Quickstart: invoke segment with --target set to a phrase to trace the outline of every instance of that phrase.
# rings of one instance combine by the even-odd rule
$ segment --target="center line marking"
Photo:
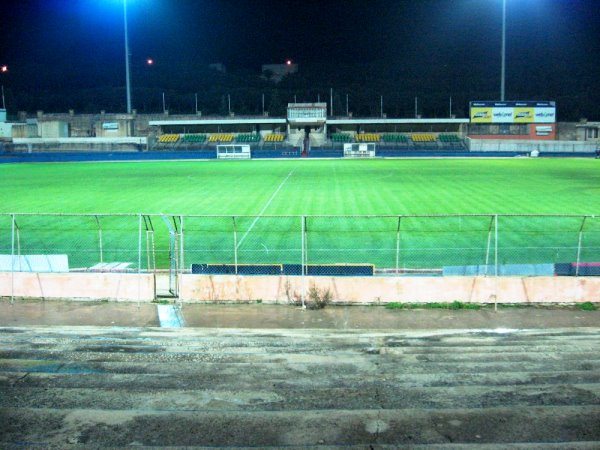
[[[249,228],[239,241],[236,248],[238,250],[242,243],[266,210],[286,182],[291,176],[296,169],[292,169],[281,183],[262,209],[261,211],[252,223]]]

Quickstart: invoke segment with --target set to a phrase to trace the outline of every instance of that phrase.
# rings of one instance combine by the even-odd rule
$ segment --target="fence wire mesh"
[[[0,244],[4,255],[12,255],[19,265],[16,270],[35,271],[34,267],[42,267],[41,271],[58,271],[53,262],[57,257],[67,257],[69,271],[88,270],[121,271],[137,269],[145,269],[143,256],[147,253],[142,248],[140,253],[140,216],[127,215],[117,216],[93,215],[44,215],[18,214],[9,216],[7,225],[5,220],[0,220]],[[10,229],[9,245],[7,247],[5,237],[7,228]]]
[[[3,214],[5,215],[0,214],[0,255],[10,255],[12,250],[12,215]]]
[[[319,274],[338,273],[340,265],[372,266],[374,272],[399,273],[430,271],[457,273],[456,267],[484,267],[483,274],[490,275],[497,273],[497,266],[596,263],[600,262],[600,220],[594,216],[548,216],[482,215],[426,216],[204,216],[1,214],[0,219],[0,270],[10,270],[11,255],[18,258],[39,256],[64,255],[68,258],[68,270],[141,271],[165,270],[176,271],[190,271],[193,264],[233,266],[233,274],[242,266],[275,265],[294,265],[293,274],[310,273],[313,266],[321,266]],[[15,270],[29,270],[20,264]]]

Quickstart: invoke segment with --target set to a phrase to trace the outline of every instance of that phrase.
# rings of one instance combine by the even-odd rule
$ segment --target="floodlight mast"
[[[506,66],[506,0],[503,0],[502,26],[502,39],[501,62],[501,101],[505,101],[505,88]]]
[[[123,0],[124,29],[125,51],[126,75],[126,85],[127,107],[127,113],[132,114],[131,88],[130,75],[130,55],[128,37],[128,31],[127,8],[127,0]]]

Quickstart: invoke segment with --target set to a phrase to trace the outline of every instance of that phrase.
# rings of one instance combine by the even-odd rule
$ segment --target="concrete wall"
[[[37,124],[23,123],[16,123],[12,125],[12,134],[11,132],[13,138],[38,138],[39,136],[38,128]]]
[[[312,286],[321,292],[329,290],[333,296],[333,301],[346,304],[404,302],[451,302],[457,300],[465,302],[492,303],[496,301],[503,303],[555,303],[600,302],[600,278],[588,277],[425,277],[310,277],[258,276],[237,276],[181,275],[180,292],[182,301],[190,302],[241,301],[258,301],[277,303],[287,303],[300,300],[303,289],[306,293]]]
[[[594,153],[597,144],[575,141],[540,141],[518,140],[489,140],[467,139],[469,150],[473,152],[502,152],[529,153],[535,149],[541,152],[564,153]]]
[[[557,139],[563,141],[573,141],[580,140],[578,137],[576,122],[559,122],[556,124],[557,128]]]
[[[132,135],[131,124],[132,126],[131,120],[107,120],[101,121],[95,124],[95,135],[98,137],[112,138],[119,137],[127,137]]]
[[[592,142],[596,144],[600,144],[600,122],[585,122],[577,125],[577,140]],[[588,134],[588,129],[594,133],[591,136]]]
[[[134,137],[106,138],[98,137],[96,138],[75,138],[53,139],[29,138],[13,138],[13,147],[15,152],[36,152],[53,151],[67,152],[72,151],[77,152],[86,151],[90,152],[97,151],[138,151],[147,149],[147,138],[143,137]]]
[[[155,286],[154,275],[150,274],[81,273],[46,273],[0,272],[0,297],[9,297],[13,295],[20,298],[68,299],[91,300],[136,301],[151,302],[155,297]]]
[[[39,124],[40,134],[42,138],[65,138],[69,137],[69,124],[64,121],[46,121]]]
[[[266,303],[287,303],[300,301],[303,291],[307,297],[311,287],[322,293],[328,290],[332,295],[334,303],[349,304],[383,304],[391,302],[419,303],[460,301],[482,303],[561,303],[600,302],[600,277],[377,277],[328,277],[242,276],[227,276],[185,275],[180,276],[180,295],[183,302],[244,302],[261,300]],[[59,299],[127,301],[151,302],[155,297],[155,279],[153,274],[85,273],[44,273],[0,272],[0,297]]]
[[[12,124],[8,123],[0,122],[0,138],[10,138],[12,135]]]

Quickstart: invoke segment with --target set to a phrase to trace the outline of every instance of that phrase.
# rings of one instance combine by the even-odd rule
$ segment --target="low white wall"
[[[87,273],[48,273],[0,272],[0,297],[36,298],[53,299],[101,300],[124,301],[135,301],[150,302],[155,299],[155,283],[153,274]]]
[[[561,303],[600,302],[600,277],[405,277],[309,277],[285,276],[181,275],[180,300],[188,302],[261,301],[273,303],[286,303],[300,300],[303,291],[307,293],[312,286],[321,292],[329,290],[333,297],[332,301],[347,304],[403,302],[449,302],[456,301],[484,303]]]
[[[594,153],[598,144],[578,141],[542,141],[520,140],[495,140],[470,138],[467,139],[469,150],[475,152],[502,152],[529,153],[535,149],[541,152],[562,153]]]
[[[186,302],[241,302],[261,300],[266,303],[287,303],[300,300],[304,291],[306,298],[310,289],[316,289],[321,294],[327,290],[332,294],[332,303],[351,304],[383,304],[391,302],[415,303],[459,301],[481,303],[563,303],[600,302],[600,277],[364,277],[237,276],[233,275],[186,275],[180,275],[180,299]],[[155,280],[153,274],[79,273],[44,273],[0,272],[0,297],[94,300],[131,301],[152,302],[155,298]]]

